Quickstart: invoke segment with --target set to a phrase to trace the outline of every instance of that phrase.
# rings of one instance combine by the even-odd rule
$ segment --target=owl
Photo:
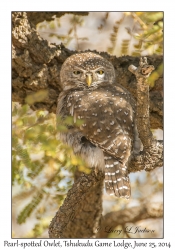
[[[132,153],[140,150],[141,144],[137,131],[135,111],[136,103],[134,99],[128,91],[123,87],[116,83],[115,71],[113,65],[107,60],[98,54],[90,52],[85,52],[72,55],[66,59],[62,66],[60,73],[60,83],[62,90],[59,96],[57,106],[57,115],[62,117],[63,121],[67,116],[72,116],[74,123],[80,118],[84,123],[79,127],[70,125],[67,132],[59,134],[59,139],[73,148],[74,154],[81,156],[85,161],[89,167],[94,168],[97,174],[99,170],[105,172],[105,187],[107,194],[128,199],[131,194],[130,182],[127,169],[129,160]]]

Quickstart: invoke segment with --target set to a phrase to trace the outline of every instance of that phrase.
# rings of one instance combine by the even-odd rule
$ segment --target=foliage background
[[[57,138],[57,134],[59,130],[65,130],[65,126],[59,120],[57,127],[55,115],[42,110],[34,111],[28,107],[37,100],[42,101],[48,93],[41,91],[36,95],[26,97],[26,105],[22,106],[17,103],[12,103],[12,231],[13,238],[33,238],[40,237],[47,238],[48,225],[58,208],[62,203],[73,182],[73,174],[77,165],[80,170],[87,171],[84,164],[81,159],[73,156],[71,149],[61,143]],[[37,29],[40,35],[51,42],[58,43],[62,42],[68,49],[75,50],[90,50],[104,51],[117,56],[130,55],[134,56],[143,55],[154,55],[163,54],[163,12],[90,12],[88,16],[65,15],[59,19],[49,22],[44,22],[37,25]],[[122,199],[118,200],[108,196],[104,192],[103,201],[103,212],[104,214],[110,211],[123,209],[149,201],[162,201],[163,197],[163,178],[162,169],[159,168],[149,173],[145,172],[130,174],[132,185],[132,199],[126,201]],[[145,237],[162,237],[162,219],[150,220],[138,221],[136,225],[156,230],[156,235],[151,235],[144,234]],[[151,88],[162,70],[162,65],[160,65],[157,71],[153,74],[150,80]],[[162,131],[154,131],[155,135],[162,139]],[[137,239],[144,235],[134,235]],[[112,232],[109,237],[116,237]],[[71,118],[65,122],[72,123]],[[121,237],[128,237],[126,234]]]

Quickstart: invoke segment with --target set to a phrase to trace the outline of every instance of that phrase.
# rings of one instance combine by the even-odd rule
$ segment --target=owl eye
[[[104,71],[102,70],[100,70],[96,72],[100,75],[103,75],[104,73]]]
[[[78,71],[74,71],[72,72],[76,75],[78,75],[82,72]]]

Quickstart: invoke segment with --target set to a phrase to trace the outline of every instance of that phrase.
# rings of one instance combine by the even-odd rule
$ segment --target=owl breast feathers
[[[105,172],[105,185],[106,191],[109,195],[113,195],[120,197],[129,198],[131,193],[130,184],[127,168],[129,159],[132,151],[139,151],[141,144],[138,136],[135,118],[135,101],[129,92],[121,86],[115,83],[115,72],[111,63],[99,55],[89,52],[76,54],[69,57],[64,63],[60,72],[61,86],[63,90],[58,98],[57,113],[63,119],[68,116],[72,116],[75,123],[77,119],[82,119],[83,123],[80,128],[69,126],[67,133],[60,133],[60,139],[72,147],[75,154],[79,155],[86,161],[89,166]]]

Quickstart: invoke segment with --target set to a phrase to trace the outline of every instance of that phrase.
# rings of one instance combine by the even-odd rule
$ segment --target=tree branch
[[[34,24],[36,25],[37,24],[46,20],[47,21],[51,21],[55,19],[55,17],[59,18],[64,15],[67,14],[81,15],[82,16],[88,15],[89,12],[27,12],[28,19]]]
[[[77,180],[69,191],[65,200],[63,204],[59,209],[52,221],[49,228],[49,237],[52,238],[95,238],[96,234],[96,228],[98,227],[102,212],[102,191],[104,175],[100,171],[97,176],[93,170],[89,175],[83,173]]]
[[[134,207],[118,211],[111,212],[106,214],[102,219],[102,222],[99,230],[98,231],[97,237],[102,238],[107,238],[108,234],[108,230],[106,230],[110,228],[114,229],[119,225],[124,225],[127,223],[134,223],[140,220],[148,219],[161,218],[163,215],[163,204],[161,203],[146,203],[148,204],[143,204],[137,207]]]
[[[149,86],[147,80],[147,79],[151,73],[154,69],[154,65],[148,65],[146,56],[144,59],[140,58],[140,65],[138,68],[133,65],[130,65],[128,69],[136,76],[137,82],[137,125],[139,132],[139,136],[142,142],[145,149],[149,148],[152,144],[153,138],[152,134],[150,130],[149,111]]]
[[[154,141],[152,145],[149,148],[149,150],[143,151],[136,155],[132,155],[132,157],[129,165],[128,172],[135,172],[143,170],[148,171],[150,171],[156,168],[157,167],[162,167],[163,165],[163,141]]]
[[[139,168],[149,171],[157,167],[163,166],[163,143],[162,141],[158,141],[154,139],[150,129],[150,124],[149,101],[149,86],[147,80],[149,76],[154,69],[154,65],[148,65],[146,56],[142,59],[141,57],[138,68],[133,65],[130,65],[128,69],[136,76],[137,82],[137,129],[138,127],[139,136],[143,144],[143,151],[138,154],[133,156],[131,164],[135,167],[139,165]],[[130,172],[132,168],[130,165]]]

